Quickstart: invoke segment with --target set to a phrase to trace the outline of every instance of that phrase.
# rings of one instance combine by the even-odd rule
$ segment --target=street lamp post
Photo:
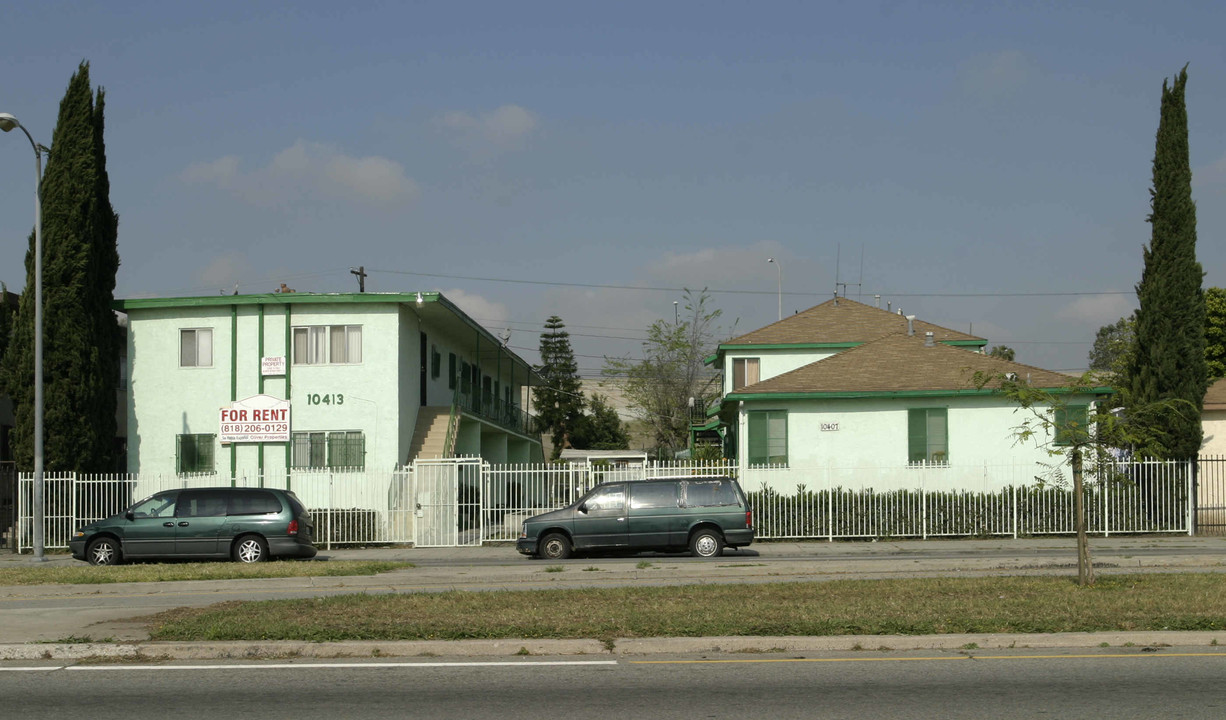
[[[679,325],[679,318],[678,301],[673,301],[674,309],[675,322],[674,323],[675,325]]]
[[[19,127],[29,140],[34,151],[36,164],[35,204],[34,291],[34,340],[35,348],[34,371],[34,475],[32,499],[33,523],[33,540],[34,560],[44,561],[44,508],[43,383],[42,273],[42,245],[41,236],[42,226],[41,195],[42,153],[47,149],[35,141],[25,127],[12,114],[0,113],[0,130],[7,132]]]
[[[772,263],[776,265],[778,273],[778,319],[782,320],[782,276],[781,265],[775,258],[771,257],[767,260],[768,263]]]

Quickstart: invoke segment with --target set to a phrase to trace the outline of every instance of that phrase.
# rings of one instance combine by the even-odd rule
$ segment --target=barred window
[[[296,432],[292,434],[292,467],[297,468],[343,468],[364,469],[365,459],[364,434],[359,431],[323,431],[319,432]]]
[[[208,473],[215,472],[214,457],[215,434],[182,434],[177,436],[176,449],[176,467],[178,473]]]

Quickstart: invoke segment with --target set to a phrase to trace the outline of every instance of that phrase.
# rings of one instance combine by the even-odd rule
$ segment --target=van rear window
[[[709,481],[690,481],[685,484],[685,505],[690,507],[734,506],[739,505],[735,492],[731,483],[724,480],[713,480]]]
[[[232,495],[229,501],[229,508],[228,515],[232,516],[239,515],[252,515],[278,513],[282,510],[281,504],[273,493],[258,491],[252,492],[239,492]]]

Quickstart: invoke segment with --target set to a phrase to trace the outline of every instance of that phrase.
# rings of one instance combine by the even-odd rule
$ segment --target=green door
[[[174,554],[177,528],[175,515],[176,497],[180,491],[174,490],[156,494],[129,509],[132,519],[125,519],[122,529],[123,533],[123,553],[125,557],[162,556]]]
[[[175,555],[213,555],[219,553],[219,535],[227,520],[227,494],[225,490],[211,489],[209,490],[184,490],[179,495],[176,512],[177,529],[175,547]]]
[[[627,545],[627,515],[626,511],[627,499],[626,486],[623,482],[599,487],[581,503],[574,513],[573,519],[574,547],[582,549],[592,549],[622,547]]]

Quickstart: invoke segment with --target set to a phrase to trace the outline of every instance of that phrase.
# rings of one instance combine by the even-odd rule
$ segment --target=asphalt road
[[[223,601],[312,597],[356,592],[377,593],[508,590],[705,583],[816,582],[849,578],[878,578],[950,575],[1067,574],[1075,572],[1076,554],[1073,539],[1063,538],[825,543],[761,543],[712,561],[685,556],[649,554],[631,557],[590,557],[550,563],[521,557],[509,546],[458,548],[347,548],[321,551],[318,563],[336,559],[378,559],[411,561],[416,567],[376,576],[326,577],[82,585],[44,585],[0,587],[0,643],[54,642],[72,638],[142,640],[148,637],[140,617],[175,607],[208,605]],[[1095,538],[1091,544],[1098,573],[1226,571],[1226,538],[1169,536]],[[0,565],[31,563],[28,557],[0,555]],[[46,565],[84,564],[62,555],[52,556]]]
[[[1202,648],[1138,648],[1061,653],[1025,651],[963,652],[867,652],[809,656],[744,656],[656,657],[646,660],[579,658],[553,658],[380,661],[170,664],[152,667],[34,663],[0,665],[0,692],[7,715],[24,719],[108,716],[191,719],[225,717],[365,718],[444,717],[508,720],[549,717],[756,718],[1001,718],[1221,718],[1226,712],[1220,680],[1226,672],[1226,653]]]

